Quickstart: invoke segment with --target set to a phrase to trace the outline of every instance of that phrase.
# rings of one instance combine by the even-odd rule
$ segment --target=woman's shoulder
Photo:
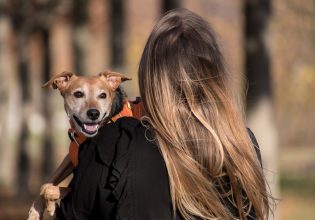
[[[152,177],[152,172],[156,171],[160,171],[165,169],[165,164],[162,155],[156,142],[154,139],[153,131],[148,126],[144,126],[143,122],[139,121],[140,120],[133,118],[121,118],[117,123],[121,130],[121,135],[117,143],[117,150],[116,148],[117,155],[116,159],[120,160],[121,158],[128,159],[130,165],[132,166],[131,169],[134,169],[136,174],[137,172],[141,176]]]
[[[130,138],[136,139],[136,141],[143,141],[147,143],[147,144],[151,144],[155,145],[154,137],[154,133],[151,127],[149,126],[145,126],[143,122],[133,117],[123,117],[116,121],[116,125],[119,127],[122,132],[126,132],[129,134]]]
[[[137,118],[131,117],[122,117],[118,119],[115,123],[117,126],[122,128],[131,130],[136,128],[137,126],[141,125],[141,123]]]

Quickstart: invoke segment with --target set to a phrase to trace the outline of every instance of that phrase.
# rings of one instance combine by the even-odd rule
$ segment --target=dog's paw
[[[46,209],[50,216],[53,216],[55,212],[56,207],[56,203],[60,198],[60,190],[58,186],[55,186],[51,184],[46,184],[44,185],[43,185],[41,190],[41,194],[44,198],[46,203]]]
[[[58,186],[48,185],[44,184],[46,185],[44,189],[43,187],[42,194],[44,196],[45,200],[51,201],[55,201],[59,199],[60,199],[60,188]]]
[[[34,202],[32,208],[34,209],[30,210],[30,214],[32,214],[32,216],[39,216],[39,218],[31,218],[28,220],[33,220],[33,219],[37,220],[42,218],[44,210],[46,209],[48,214],[51,216],[54,216],[56,208],[57,202],[59,200],[65,197],[71,190],[70,188],[61,187],[55,186],[51,183],[47,183],[42,186],[40,191],[40,195]]]
[[[46,183],[42,185],[40,191],[40,195],[44,195],[47,188],[54,188],[58,186],[55,186],[51,183]]]

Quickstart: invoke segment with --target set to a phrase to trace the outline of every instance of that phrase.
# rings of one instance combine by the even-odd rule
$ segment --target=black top
[[[154,141],[149,141],[153,136],[137,119],[124,117],[118,120],[114,123],[107,124],[102,127],[96,137],[87,140],[84,144],[80,146],[79,159],[79,163],[74,172],[74,177],[69,187],[73,190],[61,201],[60,207],[57,211],[57,219],[78,220],[88,219],[117,220],[173,220],[173,215],[167,170],[162,156],[157,146]],[[177,213],[174,220],[180,220],[182,219]]]

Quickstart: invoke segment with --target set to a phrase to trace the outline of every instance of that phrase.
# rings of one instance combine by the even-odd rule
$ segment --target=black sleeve
[[[258,143],[255,136],[252,131],[248,128],[247,127],[247,131],[252,142],[252,143],[254,146],[258,159],[261,165],[262,165],[262,162],[260,150]]]
[[[64,219],[69,220],[85,220],[89,219],[93,209],[99,181],[103,168],[101,164],[95,162],[95,145],[91,142],[89,142],[80,147],[79,162],[78,166],[74,169],[74,177],[69,186],[71,188],[71,192],[64,198],[60,201],[60,206],[57,210],[56,214],[58,219],[60,220]]]

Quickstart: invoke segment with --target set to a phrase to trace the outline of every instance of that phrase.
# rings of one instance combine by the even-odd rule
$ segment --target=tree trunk
[[[14,172],[16,169],[16,140],[20,132],[21,120],[22,116],[20,98],[20,89],[18,85],[17,74],[17,53],[16,49],[17,43],[16,37],[13,32],[12,26],[10,26],[10,18],[7,16],[1,16],[0,19],[0,77],[0,140],[0,168],[0,181],[4,188],[9,190],[10,189],[16,189],[16,172]]]
[[[125,15],[125,48],[124,52],[125,60],[125,70],[122,70],[133,80],[125,82],[123,85],[130,99],[135,99],[135,97],[139,96],[139,92],[138,79],[137,74],[139,61],[146,41],[158,16],[160,15],[161,11],[161,2],[156,0],[130,0],[124,1]]]
[[[245,68],[248,80],[247,106],[248,124],[255,134],[261,149],[264,172],[273,195],[277,197],[278,193],[278,178],[277,173],[278,169],[277,165],[278,155],[278,146],[276,126],[274,116],[273,96],[271,83],[270,62],[269,52],[266,43],[266,38],[268,34],[268,24],[271,13],[271,0],[246,0],[245,3],[245,58]]]
[[[89,74],[94,75],[104,70],[109,68],[109,64],[108,59],[110,51],[111,44],[109,44],[109,40],[111,32],[109,26],[109,13],[110,15],[109,5],[110,1],[96,0],[90,0],[87,4],[87,24],[86,28],[87,32],[85,34],[86,38],[85,45],[86,52],[85,57],[85,71]],[[120,0],[117,1],[120,2]]]
[[[27,196],[29,193],[28,181],[29,177],[29,161],[28,154],[27,149],[28,151],[29,132],[27,124],[27,120],[29,115],[30,101],[29,85],[28,58],[28,43],[27,30],[23,29],[17,29],[15,35],[18,36],[18,42],[17,46],[18,54],[18,71],[19,87],[21,88],[21,92],[22,100],[21,98],[22,112],[22,123],[21,132],[18,141],[18,155],[17,162],[18,164],[17,169],[18,177],[17,181],[18,185],[18,196],[20,197]]]
[[[162,0],[162,13],[166,12],[173,9],[180,7],[180,4],[181,0]]]
[[[112,17],[111,29],[110,34],[111,32],[111,41],[110,39],[111,45],[111,66],[115,69],[122,69],[125,63],[124,55],[125,37],[125,24],[124,1],[122,0],[111,0],[111,19]]]
[[[48,177],[49,177],[53,170],[53,154],[52,131],[51,127],[52,123],[52,114],[49,99],[50,101],[50,95],[48,90],[44,88],[43,93],[42,105],[43,109],[43,116],[45,119],[47,124],[45,128],[43,141],[42,146],[43,150],[42,152],[43,156],[42,175],[45,181]],[[47,82],[50,78],[51,67],[50,48],[50,34],[51,33],[46,30],[42,29],[41,32],[43,39],[43,57],[44,57],[42,65],[43,65],[42,72],[44,82]]]

